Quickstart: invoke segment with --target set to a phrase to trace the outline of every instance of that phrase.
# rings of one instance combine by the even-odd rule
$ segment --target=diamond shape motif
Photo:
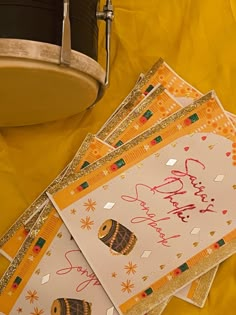
[[[42,277],[41,285],[42,284],[44,284],[48,282],[50,278],[50,274],[48,274]]]
[[[70,191],[70,194],[73,195],[76,193],[74,191]]]
[[[104,209],[108,209],[109,210],[113,208],[115,204],[116,203],[108,202],[104,207]]]
[[[214,251],[210,248],[207,249],[208,254],[210,254]]]
[[[174,166],[176,164],[177,160],[175,159],[169,159],[167,163],[165,164],[168,166]]]
[[[142,258],[149,258],[150,254],[151,256],[152,251],[144,251],[141,257]]]
[[[195,235],[199,234],[200,230],[201,229],[196,227],[191,231],[191,235]]]
[[[114,313],[114,307],[111,307],[111,308],[107,310],[107,315],[113,315]]]
[[[218,175],[215,179],[214,181],[217,182],[222,182],[223,181],[225,176],[223,175]]]

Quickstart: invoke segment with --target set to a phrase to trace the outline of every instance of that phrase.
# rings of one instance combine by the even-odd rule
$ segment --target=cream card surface
[[[50,195],[61,215],[113,302],[121,314],[142,314],[161,302],[186,284],[212,268],[235,252],[235,216],[233,212],[235,192],[235,169],[232,157],[232,148],[235,135],[233,127],[227,118],[216,97],[211,93],[198,101],[173,115],[156,128],[154,127],[137,138],[108,155],[97,164],[90,167],[79,175],[84,175],[83,179],[70,183],[70,177],[66,188]],[[82,205],[90,199],[97,204],[97,208],[88,214]],[[219,197],[222,190],[228,194],[224,200]],[[78,215],[72,217],[70,212],[73,207]],[[212,119],[208,121],[207,114],[212,114]]]

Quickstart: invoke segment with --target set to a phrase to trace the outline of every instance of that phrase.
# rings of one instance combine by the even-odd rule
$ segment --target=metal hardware
[[[110,76],[110,64],[111,36],[111,28],[112,22],[114,18],[114,12],[112,2],[111,0],[107,0],[106,3],[103,8],[103,11],[99,11],[96,13],[97,19],[102,20],[104,20],[106,23],[106,47],[105,45],[106,51],[106,67],[105,86],[107,87],[109,86]]]
[[[69,0],[64,0],[64,10],[63,14],[64,18],[63,17],[62,36],[61,54],[60,57],[60,64],[67,66],[69,66],[71,61],[71,29],[69,15]]]

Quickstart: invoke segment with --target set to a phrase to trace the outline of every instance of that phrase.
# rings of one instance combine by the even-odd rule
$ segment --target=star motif
[[[19,314],[23,312],[23,309],[20,307],[18,307],[17,312]]]
[[[112,273],[112,278],[116,278],[117,277],[117,273],[115,272]]]
[[[74,215],[76,214],[76,209],[71,209],[70,212],[73,216]]]
[[[94,211],[96,207],[95,208],[96,204],[96,201],[93,201],[93,200],[89,198],[88,201],[83,204],[86,208],[85,210],[89,212],[90,210],[93,211]]]
[[[132,281],[130,280],[125,281],[127,282],[122,282],[121,285],[122,289],[120,290],[125,293],[125,292],[130,293],[131,293],[133,288],[134,288],[134,284],[130,282]]]
[[[37,292],[35,289],[34,291],[28,290],[27,293],[28,295],[25,296],[25,299],[28,300],[29,300],[30,304],[31,304],[38,300]]]
[[[38,307],[35,307],[33,312],[30,313],[30,315],[42,315],[44,313],[43,309],[39,309]]]
[[[132,263],[133,262],[129,262],[127,266],[126,264],[124,268],[125,269],[127,274],[130,275],[130,274],[134,274],[136,273],[137,265]]]
[[[82,223],[81,227],[84,231],[84,229],[90,230],[92,225],[94,224],[94,221],[90,220],[90,218],[88,215],[84,220],[83,218],[79,221]]]

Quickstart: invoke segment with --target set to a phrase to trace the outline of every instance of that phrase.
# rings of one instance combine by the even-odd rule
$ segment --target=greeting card
[[[121,314],[143,314],[210,269],[231,255],[235,252],[235,214],[233,214],[235,193],[235,171],[232,150],[235,132],[213,92],[198,101],[174,114],[170,118],[114,151],[73,178],[69,178],[66,187],[50,196],[67,226],[113,302]],[[97,204],[96,209],[88,214],[82,205],[90,199]],[[228,196],[223,201],[220,196],[222,191]],[[71,209],[76,210],[76,215],[72,217]]]
[[[3,277],[0,282],[0,310],[1,314],[53,314],[60,315],[68,313],[78,315],[99,314],[114,315],[118,314],[114,307],[105,293],[98,279],[89,266],[87,262],[65,226],[52,206],[50,202],[47,203],[15,258]],[[67,171],[76,172],[82,165],[85,169],[85,161],[92,163],[100,154],[104,154],[112,149],[109,146],[104,144],[92,135],[88,135]],[[156,315],[161,314],[168,302],[164,302],[147,315]],[[89,201],[85,205],[88,212],[95,209],[96,203]],[[55,183],[51,183],[51,188],[54,187]]]
[[[30,233],[31,235],[26,243],[28,247],[20,264],[12,276],[0,297],[0,308],[1,314],[57,314],[79,314],[83,315],[96,314],[103,314],[116,315],[117,313],[101,286],[99,281],[84,258],[80,250],[72,239],[70,234],[53,208],[49,205],[44,209],[40,219]]]
[[[105,141],[116,147],[122,145],[147,129],[154,124],[160,123],[164,118],[169,116],[174,112],[181,108],[181,105],[160,85],[153,89],[151,93],[130,112],[130,113],[116,128],[108,137]],[[203,307],[216,274],[218,267],[215,267],[205,275],[194,281],[183,289],[177,292],[175,296],[195,305],[201,307]]]
[[[197,96],[202,94],[181,78],[163,61],[163,65],[153,66],[157,69],[154,75],[149,73],[146,77],[152,77],[156,75],[157,83],[164,79],[164,84],[169,88],[170,92],[169,92],[163,90],[162,86],[153,84],[151,89],[147,89],[145,99],[143,100],[120,122],[121,117],[118,111],[116,111],[117,114],[112,116],[113,122],[116,127],[114,130],[110,130],[110,134],[106,137],[105,141],[117,147],[123,144],[153,125],[153,122],[159,122],[170,115],[174,112],[181,108],[180,103],[184,106],[190,103]],[[216,267],[195,281],[178,292],[176,296],[185,300],[198,306],[203,307],[216,274],[218,268]],[[227,112],[227,115],[234,125],[236,127],[236,118],[234,114]],[[184,91],[192,91],[192,93],[183,94]],[[175,98],[171,96],[170,91],[175,94]],[[131,94],[129,101],[132,101]],[[184,86],[184,90],[180,91]],[[182,96],[178,94],[182,92]],[[178,99],[179,103],[175,100]],[[158,74],[160,75],[158,80]]]

